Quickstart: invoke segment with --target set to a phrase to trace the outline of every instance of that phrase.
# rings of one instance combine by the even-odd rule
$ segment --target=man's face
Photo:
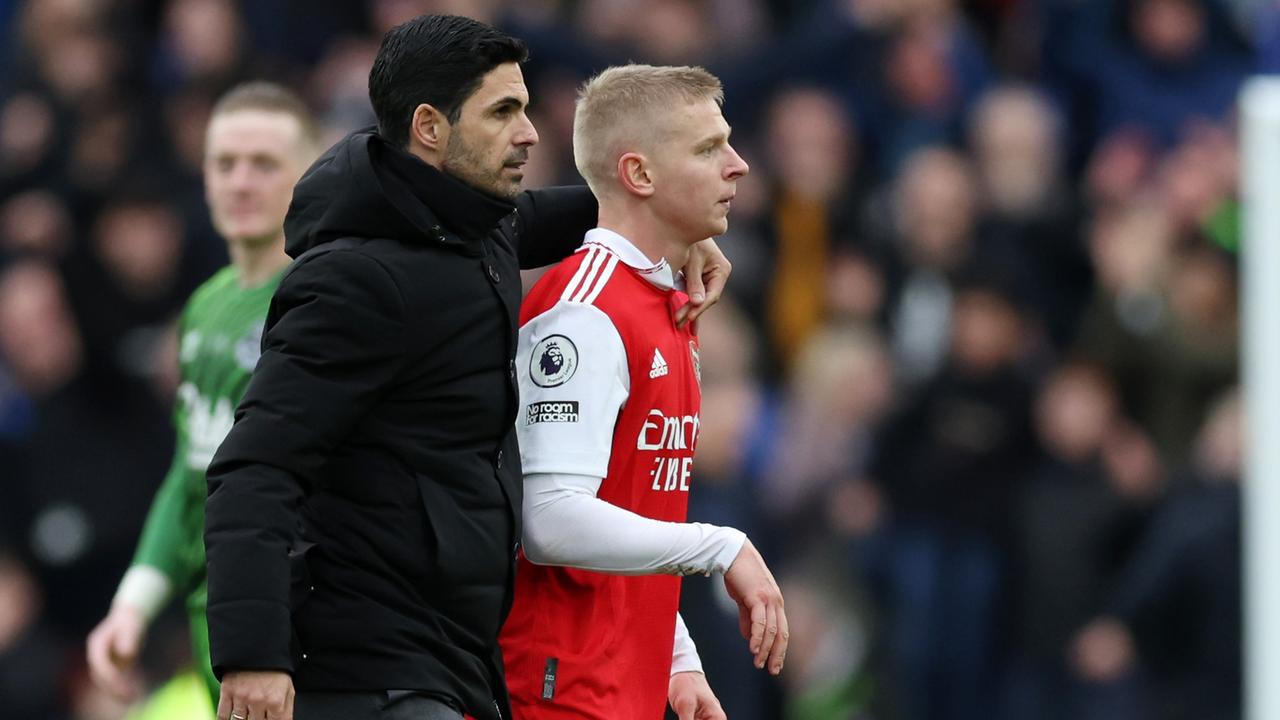
[[[525,111],[529,98],[519,64],[506,62],[486,74],[479,88],[462,104],[458,121],[451,124],[442,169],[482,192],[512,200],[519,193],[523,174],[522,168],[528,157],[529,148],[538,142],[538,135]]]
[[[286,113],[244,108],[220,114],[212,118],[207,129],[204,168],[205,193],[215,229],[229,242],[253,246],[271,242],[279,237],[294,187],[305,169],[302,131],[297,119]]]
[[[651,155],[650,169],[655,191],[651,199],[655,212],[683,238],[693,242],[727,231],[730,202],[736,192],[736,181],[749,172],[749,167],[728,142],[730,129],[717,104],[710,99],[675,108],[666,120],[666,133]]]

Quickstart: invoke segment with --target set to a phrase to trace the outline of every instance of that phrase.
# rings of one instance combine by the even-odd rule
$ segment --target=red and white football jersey
[[[673,273],[665,261],[655,265],[623,237],[608,230],[590,230],[582,249],[538,280],[522,306],[517,363],[523,407],[517,422],[524,472],[602,476],[598,498],[648,518],[670,522],[685,522],[694,450],[699,431],[700,392],[697,338],[690,326],[677,329],[673,315],[689,298],[673,286]],[[516,719],[593,718],[600,720],[660,720],[665,710],[681,581],[674,575],[626,576],[531,564],[520,555],[514,606],[500,638]]]

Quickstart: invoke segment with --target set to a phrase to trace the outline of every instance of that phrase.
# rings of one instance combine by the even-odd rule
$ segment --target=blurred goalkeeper
[[[231,262],[193,293],[181,316],[178,329],[181,378],[174,409],[176,444],[173,462],[153,502],[131,567],[125,572],[108,614],[87,638],[87,657],[94,682],[125,700],[137,695],[133,671],[148,625],[172,597],[185,595],[194,661],[208,687],[213,707],[217,705],[220,687],[211,669],[206,611],[207,594],[203,537],[207,465],[233,424],[233,416],[259,356],[262,331],[271,298],[290,259],[284,252],[283,224],[295,184],[318,153],[318,131],[304,103],[290,91],[273,83],[251,82],[231,89],[213,108],[207,129],[203,173],[206,196],[215,230],[227,241]]]

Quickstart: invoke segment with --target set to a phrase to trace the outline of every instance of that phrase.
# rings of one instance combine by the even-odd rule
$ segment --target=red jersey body
[[[596,229],[577,253],[546,274],[529,293],[522,308],[517,364],[524,407],[517,422],[525,473],[569,473],[603,478],[597,497],[650,519],[685,522],[693,456],[699,429],[700,395],[697,339],[690,327],[676,328],[673,314],[688,298],[671,286],[671,270],[663,263],[653,266],[621,236]],[[516,720],[567,718],[607,720],[660,720],[665,710],[681,581],[674,575],[621,576],[531,563],[520,555],[514,605],[500,638]]]

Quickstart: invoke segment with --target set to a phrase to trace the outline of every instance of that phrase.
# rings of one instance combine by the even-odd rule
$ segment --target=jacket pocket
[[[310,556],[316,547],[316,543],[302,542],[289,551],[290,584],[289,603],[291,619],[290,626],[290,654],[294,669],[298,669],[307,658],[298,629],[297,614],[314,592],[313,578],[308,561]]]
[[[302,606],[314,591],[314,583],[308,560],[310,555],[316,549],[316,544],[311,542],[302,542],[289,551],[290,583],[290,595],[289,604],[291,610],[296,611]]]
[[[512,529],[504,506],[497,503],[478,503],[420,475],[418,481],[427,528],[429,581],[438,591],[453,592],[477,586],[504,586],[508,578],[511,559]],[[504,596],[499,592],[496,597],[500,603]]]

